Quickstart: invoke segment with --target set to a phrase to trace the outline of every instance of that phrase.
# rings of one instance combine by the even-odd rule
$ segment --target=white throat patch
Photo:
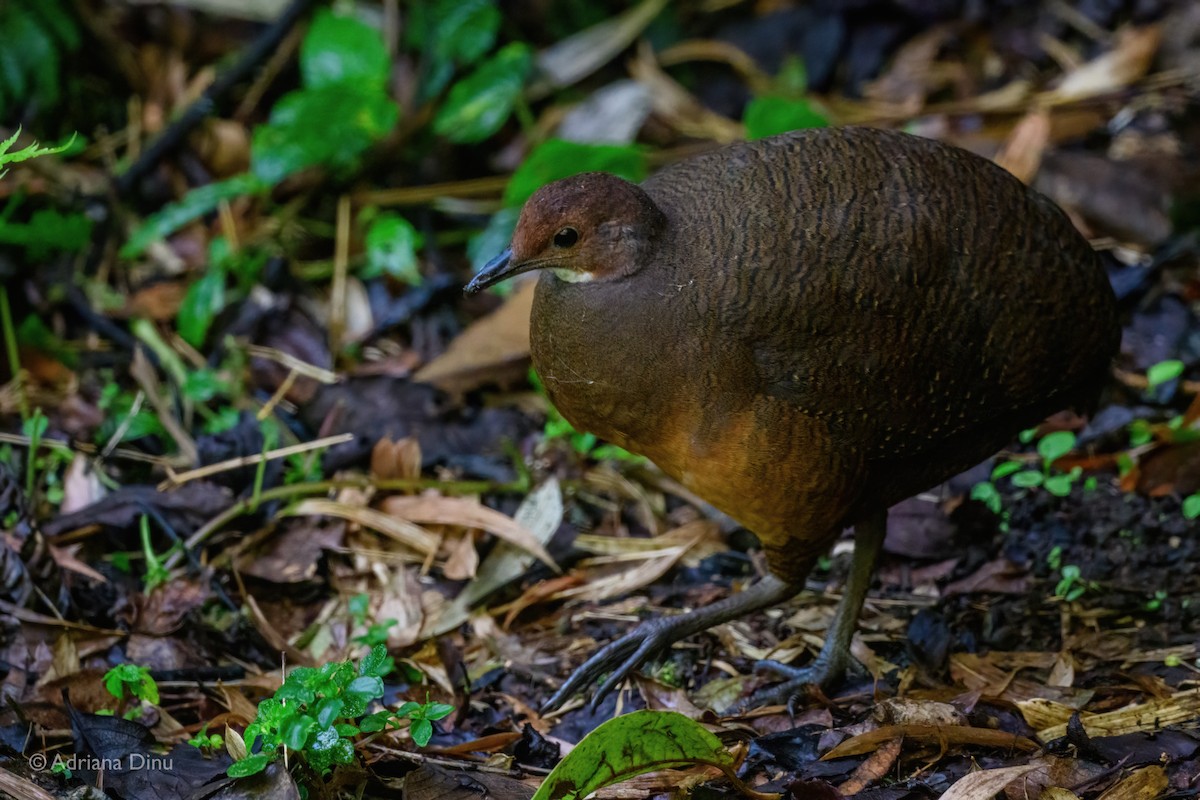
[[[561,280],[571,283],[581,283],[593,281],[594,275],[590,272],[582,271],[578,271],[562,268],[555,268],[552,271],[555,276]]]

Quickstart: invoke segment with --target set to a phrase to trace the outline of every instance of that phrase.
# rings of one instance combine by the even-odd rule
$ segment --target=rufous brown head
[[[509,248],[487,264],[466,287],[466,293],[473,293],[515,275],[535,269],[550,269],[558,279],[570,282],[584,282],[610,280],[631,274],[646,263],[653,240],[665,224],[665,216],[639,186],[607,173],[585,173],[548,184],[537,191],[523,207]]]

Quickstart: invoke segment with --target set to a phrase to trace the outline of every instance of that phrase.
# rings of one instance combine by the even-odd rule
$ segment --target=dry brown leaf
[[[44,790],[34,783],[7,770],[0,770],[0,793],[15,800],[55,800],[54,796]]]
[[[382,511],[335,501],[314,498],[305,500],[284,513],[291,516],[320,515],[341,518],[382,534],[428,557],[436,553],[440,542],[439,537],[403,518]]]
[[[1078,796],[1073,792],[1067,789],[1058,787],[1045,787],[1038,796],[1038,800],[1078,800]]]
[[[479,560],[478,553],[472,536],[469,533],[449,536],[446,545],[449,554],[443,566],[442,570],[445,577],[451,580],[468,580],[476,577]]]
[[[1164,726],[1186,722],[1200,715],[1200,688],[1175,693],[1166,699],[1131,705],[1114,711],[1096,714],[1081,714],[1080,719],[1088,736],[1114,736],[1124,734],[1159,730]],[[1043,743],[1066,735],[1066,724],[1038,730],[1037,736]]]
[[[978,771],[967,775],[955,782],[942,796],[942,800],[990,800],[1007,786],[1042,765],[1033,764]]]
[[[1038,744],[1024,737],[1002,731],[964,726],[891,725],[878,728],[852,737],[841,743],[822,756],[822,761],[872,752],[882,742],[896,738],[911,740],[926,744],[957,745],[976,745],[1033,752],[1039,749]]]
[[[470,582],[454,600],[443,607],[438,614],[432,616],[423,635],[436,636],[455,628],[468,618],[469,610],[499,589],[524,575],[533,564],[534,557],[522,549],[502,541],[495,546],[480,566],[476,580]],[[526,496],[513,518],[530,532],[541,544],[547,544],[562,523],[564,509],[561,488],[557,480],[550,478]],[[519,610],[509,615],[509,620],[517,614]]]
[[[449,525],[482,529],[532,554],[555,571],[560,571],[558,566],[532,532],[515,520],[472,499],[448,497],[433,494],[412,497],[394,496],[382,500],[382,507],[389,514],[401,519],[428,524]]]
[[[891,66],[884,75],[865,86],[862,94],[870,100],[888,105],[896,111],[915,115],[922,109],[929,94],[940,87],[945,81],[936,80],[935,60],[944,43],[949,39],[953,32],[952,27],[943,25],[935,27],[914,37],[901,46],[891,61]]]
[[[632,77],[647,87],[650,92],[654,109],[669,125],[684,135],[726,143],[738,141],[744,138],[744,129],[741,124],[708,110],[687,90],[662,70],[651,48],[643,43],[638,49],[637,56],[629,63],[629,70]]]
[[[1052,102],[1064,102],[1098,95],[1127,87],[1146,75],[1158,50],[1162,37],[1161,25],[1156,24],[1139,28],[1131,27],[1120,30],[1113,49],[1070,72],[1048,96]]]
[[[1022,716],[1031,728],[1038,730],[1066,724],[1077,709],[1067,705],[1041,698],[1032,698],[1032,699],[1017,701],[1016,705]]]
[[[996,163],[1010,172],[1025,184],[1030,184],[1040,168],[1043,155],[1049,142],[1051,130],[1050,116],[1045,109],[1037,109],[1030,112],[1016,124],[995,158]]]
[[[421,473],[422,454],[418,440],[414,437],[407,437],[397,441],[385,438],[378,441],[372,450],[370,466],[371,475],[381,479],[391,479],[410,480],[419,478]]]
[[[382,598],[377,608],[372,609],[372,618],[379,620],[397,620],[388,630],[388,644],[390,648],[401,648],[412,644],[419,640],[424,617],[421,595],[421,588],[416,576],[417,570],[412,567],[400,567],[392,571],[388,580],[383,589]]]
[[[1155,765],[1150,765],[1131,773],[1100,795],[1099,800],[1153,800],[1163,794],[1169,784],[1168,778],[1162,767]]]
[[[534,99],[548,93],[550,89],[566,87],[585,77],[608,62],[628,47],[667,4],[667,0],[643,0],[643,2],[612,18],[585,29],[562,40],[540,52],[537,57],[538,78],[529,92]]]
[[[453,394],[463,393],[490,383],[503,383],[524,378],[528,369],[530,354],[529,321],[537,279],[522,281],[498,309],[475,322],[453,340],[444,352],[416,373],[415,379],[435,386]]]
[[[967,724],[965,716],[954,706],[948,703],[934,701],[903,698],[888,698],[875,706],[874,715],[881,724],[888,725],[958,726]]]
[[[887,775],[895,764],[901,752],[902,744],[901,739],[893,739],[885,742],[856,768],[849,778],[837,787],[837,791],[843,796],[848,797],[857,794]]]

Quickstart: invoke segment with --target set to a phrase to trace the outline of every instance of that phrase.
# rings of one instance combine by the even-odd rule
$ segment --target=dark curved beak
[[[467,285],[464,290],[466,294],[473,294],[506,279],[535,268],[536,264],[528,263],[513,263],[512,258],[512,251],[510,247],[488,262],[474,277]]]

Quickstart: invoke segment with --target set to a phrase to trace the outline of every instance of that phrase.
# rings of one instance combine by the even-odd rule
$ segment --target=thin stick
[[[348,442],[355,438],[353,433],[343,433],[308,442],[275,449],[259,454],[234,458],[190,470],[186,472],[171,475],[156,488],[160,491],[166,491],[193,480],[209,477],[212,475],[292,455]]]

